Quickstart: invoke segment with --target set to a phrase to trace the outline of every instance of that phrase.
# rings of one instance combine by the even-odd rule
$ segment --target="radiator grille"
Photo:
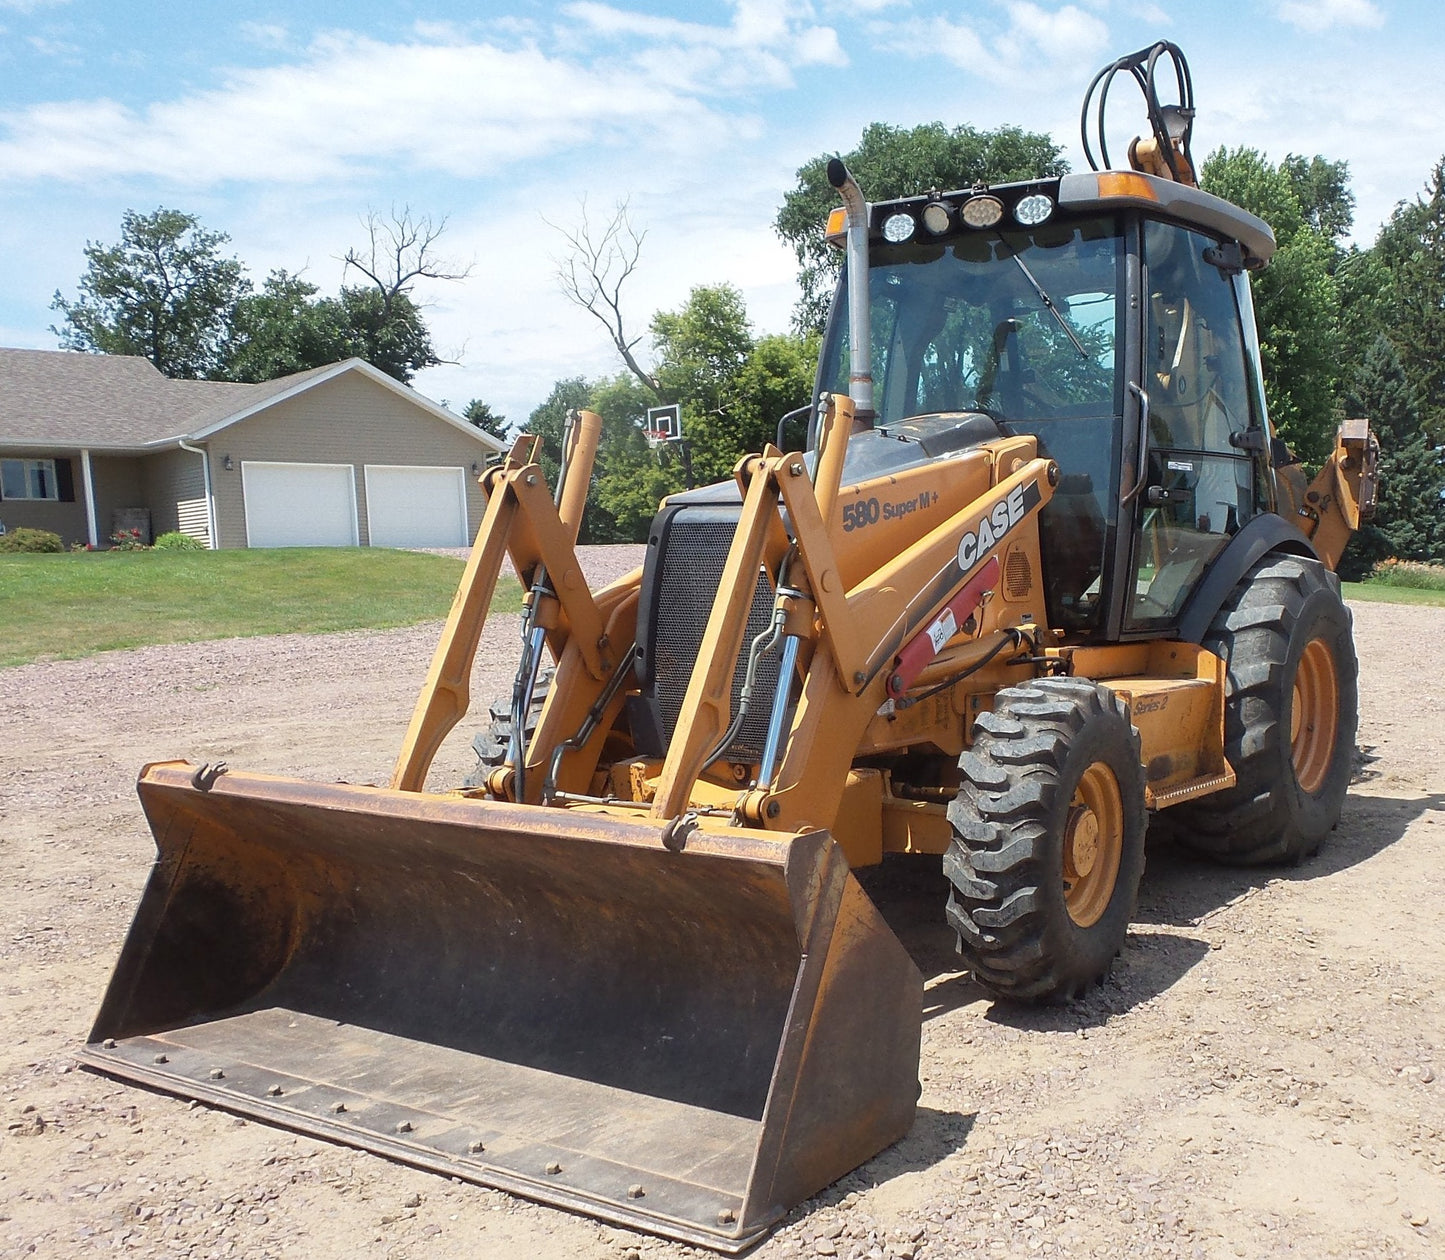
[[[736,520],[689,520],[690,513],[684,510],[672,517],[663,542],[655,623],[651,629],[651,669],[656,703],[666,741],[671,742],[736,529]],[[735,761],[757,761],[760,757],[779,670],[779,656],[775,651],[760,662],[749,716],[726,754]],[[736,717],[751,642],[770,626],[773,598],[771,583],[760,569],[740,654],[734,669],[730,711]]]

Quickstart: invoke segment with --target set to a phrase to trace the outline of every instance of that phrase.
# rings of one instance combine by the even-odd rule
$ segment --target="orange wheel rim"
[[[1317,638],[1307,644],[1297,668],[1293,686],[1291,721],[1291,753],[1296,780],[1303,791],[1312,795],[1320,791],[1326,781],[1335,751],[1338,727],[1338,683],[1333,653],[1325,641]]]
[[[1114,772],[1104,762],[1094,762],[1085,771],[1071,801],[1063,838],[1063,878],[1066,906],[1071,919],[1080,927],[1091,927],[1101,919],[1112,899],[1122,858],[1124,826],[1122,795]]]

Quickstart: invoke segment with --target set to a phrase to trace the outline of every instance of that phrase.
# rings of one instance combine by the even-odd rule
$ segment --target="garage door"
[[[370,543],[374,546],[399,547],[460,547],[468,545],[465,469],[456,467],[390,466],[366,465],[364,470]]]
[[[354,469],[352,465],[242,461],[242,472],[248,547],[325,546],[354,546],[358,544]]]

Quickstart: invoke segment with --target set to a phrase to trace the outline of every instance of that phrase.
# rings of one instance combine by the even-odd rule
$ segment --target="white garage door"
[[[354,467],[350,465],[242,461],[242,472],[248,547],[325,546],[354,546],[358,544]]]
[[[390,547],[460,547],[468,545],[465,469],[456,467],[386,466],[365,465],[365,479],[370,545]]]

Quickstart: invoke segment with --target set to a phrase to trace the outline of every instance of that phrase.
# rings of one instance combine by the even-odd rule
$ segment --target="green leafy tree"
[[[316,297],[317,287],[283,271],[272,273],[260,292],[248,294],[236,303],[213,376],[237,381],[260,382],[357,356],[405,384],[420,370],[443,362],[434,350],[429,331],[420,310],[405,293],[388,298],[372,288],[343,286],[338,296]]]
[[[475,397],[466,406],[462,414],[465,419],[482,430],[499,439],[506,440],[509,430],[505,416],[494,412],[489,403]]]
[[[1251,278],[1270,417],[1276,429],[1306,463],[1317,464],[1327,458],[1340,417],[1336,403],[1342,342],[1340,330],[1340,292],[1332,274],[1336,257],[1334,244],[1309,223],[1288,170],[1268,162],[1257,150],[1242,148],[1230,151],[1221,148],[1210,155],[1201,168],[1201,186],[1263,218],[1273,228],[1279,247],[1269,266]]]
[[[542,443],[539,461],[550,486],[555,487],[560,466],[567,412],[591,407],[594,387],[581,376],[555,382],[547,399],[530,413],[525,431],[540,438]],[[579,536],[580,542],[593,543],[617,541],[615,524],[611,513],[601,506],[597,490],[599,469],[594,466],[593,479]]]
[[[341,330],[342,357],[359,357],[403,383],[409,382],[418,371],[445,362],[434,350],[429,331],[419,308],[406,292],[388,296],[373,288],[343,286],[338,297],[323,299],[321,305]]]
[[[1336,264],[1334,277],[1340,298],[1341,376],[1348,380],[1354,379],[1363,368],[1366,356],[1378,337],[1385,336],[1394,339],[1398,334],[1394,327],[1394,275],[1377,248],[1363,249],[1352,247],[1341,252]]]
[[[336,303],[316,300],[318,287],[282,269],[270,273],[260,290],[241,297],[233,308],[216,375],[238,382],[261,382],[335,362],[348,356],[346,336]]]
[[[240,261],[219,252],[230,240],[224,233],[203,230],[198,217],[162,207],[147,216],[128,209],[122,218],[120,243],[111,246],[90,242],[85,246],[86,270],[79,283],[79,297],[71,302],[56,291],[52,306],[64,319],[52,328],[63,348],[97,353],[146,356],[167,377],[204,378],[218,367],[233,308],[249,289]]]
[[[1380,559],[1438,560],[1445,551],[1445,524],[1442,520],[1442,495],[1445,491],[1445,466],[1422,426],[1416,398],[1394,345],[1382,335],[1376,339],[1348,396],[1347,407],[1351,414],[1367,416],[1381,443],[1379,496],[1376,516],[1356,533],[1341,563],[1341,575],[1350,581],[1365,575]]]
[[[1380,234],[1373,251],[1391,276],[1388,329],[1419,402],[1423,426],[1437,444],[1445,442],[1445,157],[1433,167],[1425,196],[1399,206]]]
[[[738,459],[774,440],[779,419],[788,412],[810,402],[819,349],[817,336],[777,335],[754,339],[742,295],[730,285],[695,287],[682,309],[655,314],[651,325],[657,359],[656,375],[663,398],[681,403],[695,480],[705,484],[729,478]]]
[[[865,129],[857,146],[842,158],[869,198],[881,199],[973,187],[977,182],[994,183],[1061,175],[1069,170],[1061,148],[1049,136],[1010,126],[984,131],[965,124],[951,129],[936,121],[907,129],[876,122]],[[821,330],[841,261],[823,238],[827,216],[839,199],[827,179],[828,154],[813,159],[797,170],[797,186],[786,194],[774,224],[779,235],[794,249],[800,269],[798,278],[802,294],[794,319],[801,330]]]
[[[661,499],[684,488],[683,470],[678,451],[665,446],[655,451],[649,447],[642,432],[647,408],[655,404],[655,396],[629,373],[625,372],[592,385],[588,406],[604,418],[595,479],[597,508],[607,517],[605,525],[600,519],[594,528],[607,534],[595,541],[643,541]]]
[[[1289,153],[1281,164],[1281,169],[1288,178],[1300,207],[1304,223],[1334,244],[1347,235],[1353,223],[1355,198],[1349,186],[1349,170],[1347,161],[1330,161],[1318,155],[1309,158]]]

